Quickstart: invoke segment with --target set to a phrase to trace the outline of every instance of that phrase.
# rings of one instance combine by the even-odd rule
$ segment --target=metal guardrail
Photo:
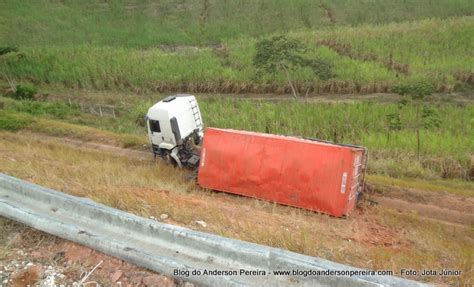
[[[354,271],[359,269],[318,258],[303,255],[279,249],[218,236],[157,222],[99,204],[85,198],[76,197],[23,181],[0,173],[0,215],[21,222],[34,228],[87,246],[107,254],[153,270],[159,273],[201,285],[212,286],[385,286],[424,286],[424,284],[391,276],[291,276],[274,275],[273,271],[296,270],[304,271],[341,270]],[[241,270],[250,271],[264,271],[266,275],[251,275],[241,274]],[[223,275],[203,275],[204,270],[215,272],[215,270],[226,271]],[[201,275],[192,274],[200,271]]]

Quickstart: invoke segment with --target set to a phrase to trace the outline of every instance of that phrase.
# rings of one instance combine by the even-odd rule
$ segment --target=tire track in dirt
[[[370,196],[370,200],[374,200],[378,204],[382,206],[398,210],[404,212],[410,212],[415,213],[421,216],[441,221],[464,225],[474,225],[474,214],[470,213],[463,212],[455,210],[451,210],[437,206],[419,203],[410,202],[403,200],[390,197],[376,196]]]
[[[130,149],[106,144],[85,141],[77,139],[61,137],[57,137],[43,134],[35,133],[28,133],[28,136],[36,140],[45,141],[54,141],[59,142],[65,144],[71,145],[78,148],[87,149],[97,150],[111,152],[117,155],[121,156],[125,156],[142,160],[152,160],[153,158],[151,151],[147,152],[139,150]],[[19,133],[25,134],[23,131]]]

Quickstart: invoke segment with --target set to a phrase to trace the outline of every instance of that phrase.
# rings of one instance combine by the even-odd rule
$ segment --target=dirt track
[[[379,205],[387,207],[398,210],[402,212],[408,212],[415,213],[422,216],[427,217],[431,219],[438,220],[451,223],[463,225],[470,225],[474,224],[474,214],[444,208],[431,204],[414,203],[394,198],[379,196],[371,196],[370,199],[378,203]],[[470,210],[473,210],[471,204],[468,204]]]
[[[196,93],[195,95],[198,99],[205,99],[214,98],[219,99],[226,98],[238,100],[247,100],[269,102],[292,101],[297,101],[305,103],[343,103],[366,102],[388,103],[399,102],[400,96],[395,94],[389,93],[357,94],[324,94],[308,96],[302,95],[295,99],[292,95],[258,94],[204,94]],[[115,106],[121,103],[129,103],[134,100],[138,99],[154,101],[163,98],[165,94],[161,93],[159,94],[155,93],[135,95],[131,98],[129,94],[123,93],[101,93],[94,91],[78,91],[74,96],[74,100],[78,103],[93,105],[104,104]],[[435,94],[430,98],[430,101],[443,103],[448,102],[463,104],[470,104],[474,103],[474,94],[468,92],[463,93]],[[71,99],[70,95],[63,93],[50,93],[47,100],[54,100],[67,102]],[[101,99],[100,102],[96,99]]]
[[[268,101],[272,102],[283,101],[292,101],[296,100],[301,102],[314,103],[346,103],[370,101],[371,102],[387,102],[385,103],[397,102],[400,100],[400,96],[396,94],[386,93],[375,93],[371,94],[349,94],[343,95],[325,94],[309,96],[301,95],[296,99],[291,95],[258,94],[229,94],[207,95],[198,95],[198,97],[209,98],[219,98],[226,97],[234,99],[246,99],[260,101]],[[452,93],[450,94],[434,94],[431,99],[431,101],[449,102],[453,102],[461,104],[464,103],[474,103],[474,95],[467,93]]]

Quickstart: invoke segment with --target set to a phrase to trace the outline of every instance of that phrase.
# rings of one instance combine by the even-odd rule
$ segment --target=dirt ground
[[[449,223],[464,225],[474,225],[474,197],[462,197],[447,193],[438,193],[416,189],[399,188],[394,186],[386,187],[383,194],[378,193],[369,183],[368,194],[367,198],[372,202],[381,206],[407,212],[414,212],[424,217]]]
[[[133,265],[119,259],[108,256],[94,250],[30,228],[0,217],[0,226],[4,225],[3,233],[0,237],[0,286],[8,286],[17,287],[38,284],[44,286],[64,285],[69,286],[81,283],[88,287],[97,286],[160,286],[169,287],[180,286],[193,287],[193,284],[166,277]]]
[[[64,91],[51,91],[47,99],[54,100],[67,101],[72,98],[78,102],[96,104],[98,98],[103,100],[103,104],[115,105],[118,103],[127,103],[137,98],[154,100],[164,98],[163,94],[152,93],[146,94],[131,94],[117,92],[113,93],[84,90],[66,90]],[[388,93],[374,93],[372,94],[345,94],[347,95],[322,94],[315,96],[305,96],[303,95],[296,99],[297,101],[313,103],[338,103],[345,102],[345,103],[366,101],[377,102],[396,102],[400,99],[399,95]],[[194,94],[199,98],[221,98],[226,97],[234,99],[249,99],[257,101],[295,101],[294,97],[290,95],[258,94],[199,94]],[[474,95],[469,92],[457,92],[459,93],[441,94],[436,94],[432,96],[432,101],[462,103],[474,103]]]

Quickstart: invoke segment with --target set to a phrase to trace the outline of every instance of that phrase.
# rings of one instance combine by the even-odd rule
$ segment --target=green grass
[[[128,119],[133,116],[133,108],[129,113],[127,117],[109,124],[90,114],[83,114],[77,106],[67,104],[60,102],[18,101],[6,98],[0,96],[0,130],[16,131],[25,130],[60,137],[67,137],[84,141],[97,142],[129,148],[142,149],[148,143],[143,131],[138,131],[134,121],[129,122]],[[123,130],[131,131],[132,129],[136,129],[135,134],[124,134]],[[101,127],[102,130],[94,128],[96,126]],[[103,130],[108,129],[115,132]]]
[[[175,51],[164,51],[159,48],[140,49],[135,47],[100,45],[96,43],[72,45],[66,42],[20,47],[23,57],[13,54],[4,55],[0,60],[1,77],[5,80],[5,74],[18,82],[29,82],[71,88],[106,90],[126,90],[135,92],[168,91],[250,93],[291,93],[283,72],[271,77],[257,78],[252,64],[257,38],[244,37],[226,40],[221,47],[181,48]],[[335,77],[325,81],[316,80],[309,69],[299,69],[291,75],[303,95],[308,88],[310,94],[321,93],[360,93],[387,92],[396,83],[417,80],[426,80],[436,85],[439,91],[452,91],[466,88],[471,89],[474,82],[474,38],[474,16],[441,20],[437,19],[377,26],[367,25],[353,28],[339,26],[311,32],[291,32],[290,36],[301,39],[314,48],[310,55],[327,59],[334,67]],[[341,52],[340,45],[346,45]]]
[[[76,116],[80,115],[80,111],[79,107],[73,105],[73,106],[60,102],[47,102],[25,101],[13,101],[6,107],[14,112],[21,113],[26,113],[35,116],[47,116],[58,119],[63,119],[67,117]]]
[[[388,131],[386,123],[386,115],[396,110],[398,106],[394,103],[361,102],[357,103],[325,103],[313,104],[292,101],[278,102],[257,102],[250,100],[237,100],[229,98],[202,98],[199,102],[206,126],[263,132],[277,134],[301,136],[333,141],[338,143],[357,144],[367,147],[370,153],[369,169],[371,173],[395,177],[440,178],[467,178],[472,164],[471,160],[474,143],[470,136],[474,131],[474,105],[439,102],[433,102],[440,116],[441,124],[439,128],[421,131],[421,156],[419,161],[416,156],[416,136],[413,130],[406,128],[399,131]],[[127,104],[117,104],[118,118],[102,117],[81,113],[72,107],[63,103],[15,101],[0,97],[0,103],[4,103],[4,109],[0,111],[0,119],[4,119],[3,129],[16,130],[24,128],[57,136],[69,136],[91,141],[112,137],[112,142],[124,146],[141,147],[147,140],[145,129],[139,125],[137,119],[142,119],[154,101],[137,99]],[[414,108],[407,107],[403,114],[407,118],[414,117]],[[40,113],[51,107],[62,107],[61,112]],[[108,130],[102,133],[95,129]],[[16,118],[26,118],[23,122]]]
[[[410,22],[378,26],[367,25],[355,28],[339,28],[315,32],[312,38],[302,32],[301,39],[313,39],[313,43],[323,41],[336,43],[347,47],[343,54],[349,54],[354,58],[382,64],[397,75],[409,78],[430,78],[434,83],[447,85],[451,87],[459,80],[473,84],[474,79],[468,79],[474,74],[474,59],[473,54],[474,44],[474,26],[472,17],[467,17],[446,21],[428,20],[415,23]]]
[[[221,100],[211,99],[199,101],[205,121],[208,126],[265,132],[269,133],[302,136],[334,141],[338,143],[359,144],[369,148],[371,158],[369,168],[371,172],[395,176],[428,177],[432,176],[457,177],[466,177],[470,166],[470,158],[474,149],[474,143],[470,137],[473,133],[474,105],[434,104],[439,111],[441,122],[440,129],[430,130],[423,130],[421,134],[421,145],[422,155],[419,162],[416,158],[416,139],[414,131],[407,129],[389,133],[386,124],[386,115],[398,109],[396,104],[365,103],[337,104],[309,104],[298,102],[277,102],[273,103],[242,100]],[[407,108],[405,117],[414,117],[414,109]]]
[[[393,178],[381,175],[368,175],[368,181],[376,187],[376,190],[383,190],[384,187],[394,187],[405,189],[414,189],[434,192],[443,193],[447,192],[453,194],[460,196],[472,197],[474,190],[474,183],[469,181],[449,180],[437,180],[433,179],[429,181],[417,179],[409,178]]]
[[[5,112],[0,110],[0,130],[17,131],[22,129],[26,127],[30,124],[32,120],[30,116],[9,112]]]
[[[336,0],[324,0],[320,1],[306,0],[260,0],[256,1],[244,0],[235,1],[227,0],[184,0],[144,1],[132,0],[96,1],[92,0],[80,1],[62,1],[28,0],[22,1],[2,0],[0,14],[0,38],[4,44],[26,46],[62,45],[67,44],[77,45],[87,43],[91,45],[148,48],[163,44],[212,44],[242,36],[258,36],[271,33],[305,29],[311,30],[341,25],[379,24],[431,18],[446,18],[456,16],[472,15],[474,11],[474,4],[468,0],[439,1],[435,0]]]

